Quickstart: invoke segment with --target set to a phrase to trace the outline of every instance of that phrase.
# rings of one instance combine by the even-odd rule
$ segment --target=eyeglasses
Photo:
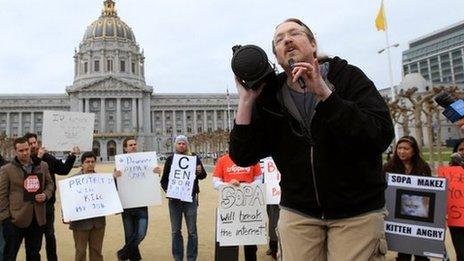
[[[276,46],[281,45],[284,43],[284,39],[289,38],[296,39],[294,38],[302,37],[302,36],[306,37],[306,33],[304,31],[297,29],[290,29],[289,31],[277,34],[275,38],[274,39],[274,43]]]

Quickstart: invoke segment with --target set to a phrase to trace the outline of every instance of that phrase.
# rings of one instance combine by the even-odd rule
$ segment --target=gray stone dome
[[[115,5],[114,1],[110,0],[106,0],[104,3],[104,7],[101,16],[97,20],[93,22],[88,26],[84,35],[83,41],[86,41],[100,39],[113,39],[129,41],[136,43],[135,38],[131,28],[117,16]]]

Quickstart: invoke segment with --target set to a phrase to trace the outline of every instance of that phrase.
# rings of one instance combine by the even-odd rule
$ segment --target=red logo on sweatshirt
[[[26,190],[27,191],[31,193],[37,192],[40,188],[40,183],[39,179],[37,175],[29,175],[24,181],[24,187]]]

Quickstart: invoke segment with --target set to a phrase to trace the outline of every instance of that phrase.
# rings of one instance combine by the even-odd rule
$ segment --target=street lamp
[[[382,49],[378,51],[378,54],[380,54],[387,49],[394,47],[398,47],[399,45],[399,43],[397,43],[392,45],[391,45]]]

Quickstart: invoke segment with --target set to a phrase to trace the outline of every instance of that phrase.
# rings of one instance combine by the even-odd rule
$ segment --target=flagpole
[[[394,101],[396,97],[396,94],[393,83],[393,77],[391,60],[390,47],[389,39],[388,34],[388,23],[386,23],[385,30],[386,47],[387,51],[388,62],[389,72],[390,88],[392,97],[392,101]],[[386,21],[386,15],[385,6],[383,6],[384,10],[385,19]]]
[[[383,12],[383,17],[385,25],[384,31],[385,33],[386,47],[388,63],[389,77],[390,84],[391,98],[392,102],[395,101],[396,97],[396,92],[394,87],[393,76],[391,58],[390,48],[391,48],[388,35],[388,22],[385,7],[383,0],[382,1],[381,7]],[[392,142],[396,143],[397,140],[398,142],[398,124],[395,122],[393,122],[394,132],[394,141]]]

